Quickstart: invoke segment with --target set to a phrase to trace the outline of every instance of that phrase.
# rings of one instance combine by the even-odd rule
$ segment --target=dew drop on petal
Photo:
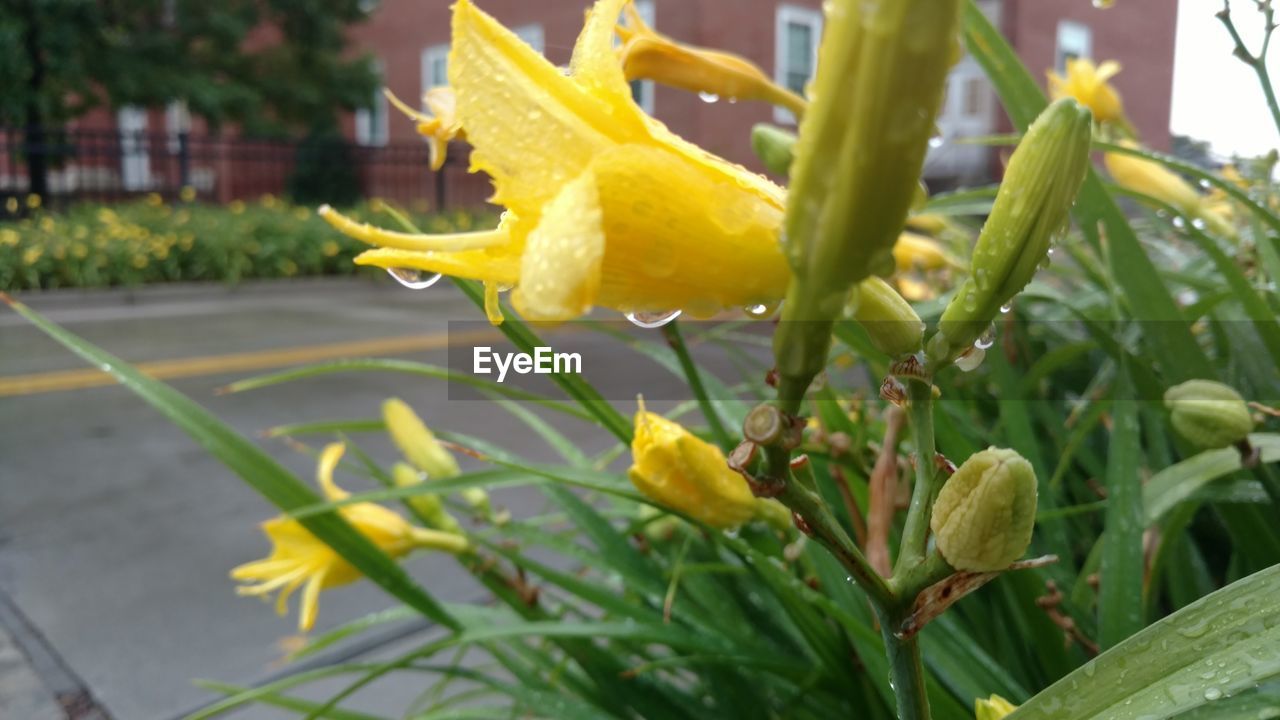
[[[753,319],[766,319],[774,315],[778,311],[779,303],[757,303],[743,308],[744,313],[749,317]]]
[[[945,139],[943,135],[939,133],[934,135],[929,139],[928,144],[929,148],[934,149],[940,148],[945,143]]]
[[[443,275],[436,273],[425,273],[415,269],[403,268],[387,268],[388,274],[403,286],[412,289],[424,289],[430,287],[438,282]]]
[[[704,103],[712,104],[718,102],[719,96],[716,94],[703,91],[699,91],[698,96]]]
[[[1002,314],[1008,314],[1012,309],[1012,303],[1007,303],[999,307],[999,312]]]
[[[1208,701],[1214,701],[1220,699],[1223,695],[1222,691],[1216,687],[1209,687],[1204,690],[1204,698]]]
[[[671,310],[673,311],[650,312],[638,312],[628,313],[625,315],[626,319],[634,325],[638,327],[649,329],[661,327],[668,324],[678,318],[681,314],[682,310]]]

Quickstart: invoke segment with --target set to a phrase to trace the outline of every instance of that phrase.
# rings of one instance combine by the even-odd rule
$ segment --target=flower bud
[[[793,151],[797,138],[794,134],[773,125],[763,123],[753,126],[751,140],[753,151],[762,162],[768,171],[780,176],[786,177],[789,173],[794,156]]]
[[[803,98],[777,84],[759,67],[745,58],[730,53],[685,45],[659,34],[646,24],[632,2],[624,7],[627,23],[614,28],[622,43],[619,53],[624,75],[628,81],[649,80],[685,90],[735,100],[760,100],[784,107],[799,116],[803,115],[807,104]]]
[[[959,0],[898,0],[891,2],[834,0],[824,3],[827,23],[812,91],[814,99],[802,121],[788,195],[786,253],[794,275],[774,342],[776,365],[782,380],[778,390],[789,401],[825,366],[832,322],[841,315],[853,285],[872,275],[889,275],[894,267],[892,249],[917,194],[919,180],[950,66],[958,57]]]
[[[742,476],[730,469],[722,452],[716,447],[696,437],[678,424],[655,413],[647,412],[642,403],[635,417],[635,432],[632,444],[633,463],[628,472],[629,477],[636,488],[649,498],[713,527],[734,528],[748,521],[757,513],[756,499]]]
[[[929,271],[947,268],[962,268],[963,266],[934,239],[911,232],[902,232],[893,249],[893,254],[897,271],[904,272],[916,269]]]
[[[872,343],[880,350],[892,358],[896,359],[919,352],[922,347],[924,324],[912,308],[891,285],[877,277],[870,277],[859,283],[859,290],[853,317],[865,328]]]
[[[965,280],[941,316],[938,333],[929,341],[929,361],[943,364],[957,358],[981,336],[1002,307],[1028,284],[1049,251],[1051,239],[1065,227],[1070,209],[1088,171],[1092,121],[1089,111],[1074,100],[1067,97],[1050,104],[1030,126],[1011,158],[990,215],[979,236],[971,258],[970,277]]]
[[[405,498],[406,503],[415,510],[424,521],[433,529],[462,534],[462,528],[454,517],[445,509],[442,499],[435,493],[424,493]],[[401,488],[419,485],[423,483],[423,475],[412,467],[404,463],[395,463],[392,468],[391,476],[395,486]]]
[[[445,479],[458,476],[461,472],[453,455],[441,444],[410,406],[398,399],[392,398],[383,403],[383,417],[394,442],[409,463],[427,475],[428,479]],[[472,507],[485,516],[490,515],[491,507],[487,492],[481,488],[468,488],[461,491],[463,499]]]
[[[1016,710],[1017,706],[997,694],[993,694],[987,699],[975,699],[975,720],[1001,720]]]
[[[1180,436],[1199,447],[1212,449],[1228,447],[1246,439],[1254,427],[1254,422],[1245,401],[1233,388],[1218,382],[1206,380],[1190,380],[1168,389],[1164,396],[1164,403],[1171,413],[1171,422]]]
[[[1013,450],[990,447],[969,457],[944,484],[934,504],[930,524],[939,551],[947,562],[957,570],[982,572],[1001,571],[1022,556],[1029,545],[1035,519],[1037,499],[1037,482],[1032,465]]]

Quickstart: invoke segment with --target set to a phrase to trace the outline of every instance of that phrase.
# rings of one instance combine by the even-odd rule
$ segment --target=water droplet
[[[1000,306],[999,311],[1002,314],[1008,314],[1012,309],[1012,303],[1007,303]]]
[[[774,302],[772,303],[759,303],[748,306],[743,309],[744,313],[749,317],[753,319],[767,319],[771,317],[776,313],[780,303]]]
[[[945,142],[945,137],[940,133],[931,136],[928,142],[929,148],[934,149],[940,148]]]
[[[995,339],[994,327],[990,327],[974,342],[974,347],[984,351],[994,345]]]
[[[387,271],[389,275],[402,285],[411,289],[424,289],[430,287],[438,282],[443,275],[437,273],[425,273],[416,269],[402,268],[388,268]]]
[[[1223,695],[1222,691],[1216,687],[1209,687],[1204,690],[1204,698],[1208,701],[1214,701],[1220,699]]]
[[[986,350],[975,346],[955,360],[955,366],[963,372],[970,372],[978,368],[982,363],[985,358]]]
[[[700,91],[697,96],[705,103],[712,104],[718,102],[720,98],[717,94],[701,91]]]
[[[649,312],[640,312],[628,313],[624,316],[635,326],[648,329],[659,328],[675,320],[680,316],[682,311],[678,310],[671,311]]]
[[[1201,179],[1198,183],[1199,187],[1203,189],[1207,190],[1211,189],[1212,185],[1207,179]]]
[[[728,97],[726,101],[730,104],[735,104],[739,101],[737,97]]]
[[[1186,224],[1185,219],[1181,216],[1175,216],[1172,220],[1172,224],[1175,228],[1180,229],[1185,228]]]
[[[1199,218],[1194,218],[1191,223],[1192,227],[1198,230],[1203,230],[1206,228],[1206,224],[1204,220]]]

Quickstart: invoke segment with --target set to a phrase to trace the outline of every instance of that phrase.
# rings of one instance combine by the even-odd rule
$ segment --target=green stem
[[[898,720],[930,720],[930,713],[922,661],[917,635],[907,639],[899,638],[892,630],[901,624],[898,616],[881,613],[880,622],[890,670],[890,682],[896,698]]]
[[[1278,132],[1280,132],[1280,105],[1271,82],[1266,64],[1270,41],[1275,28],[1273,24],[1274,12],[1268,3],[1262,11],[1264,15],[1265,33],[1261,49],[1258,55],[1251,54],[1237,30],[1231,17],[1229,0],[1224,0],[1224,8],[1216,15],[1227,30],[1235,45],[1235,55],[1255,72],[1265,97]]]
[[[916,454],[914,488],[904,527],[899,555],[894,571],[894,577],[899,576],[924,560],[932,505],[939,489],[934,468],[935,443],[933,421],[933,399],[931,382],[911,379],[908,386],[909,412]]]
[[[735,441],[726,428],[718,412],[709,397],[698,369],[689,352],[680,330],[678,321],[673,321],[663,326],[662,331],[669,345],[675,353],[689,385],[714,437],[721,448],[727,450],[734,445]]]

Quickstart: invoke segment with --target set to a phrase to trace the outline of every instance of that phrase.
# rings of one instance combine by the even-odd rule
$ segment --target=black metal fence
[[[43,157],[48,188],[41,198],[42,204],[59,206],[80,201],[116,202],[154,193],[173,200],[182,197],[222,203],[266,195],[286,196],[292,175],[300,168],[314,167],[303,154],[317,151],[317,146],[295,141],[263,140],[182,133],[124,132],[109,130],[44,131],[28,144],[24,130],[0,128],[0,215],[5,214],[11,197],[21,206],[33,189],[30,158]],[[432,172],[426,143],[412,142],[370,146],[350,144],[333,159],[322,157],[318,161],[349,162],[353,167],[360,192],[364,197],[379,197],[428,211],[480,206],[491,191],[486,177],[467,174],[467,147],[459,145],[452,146],[445,167]]]

